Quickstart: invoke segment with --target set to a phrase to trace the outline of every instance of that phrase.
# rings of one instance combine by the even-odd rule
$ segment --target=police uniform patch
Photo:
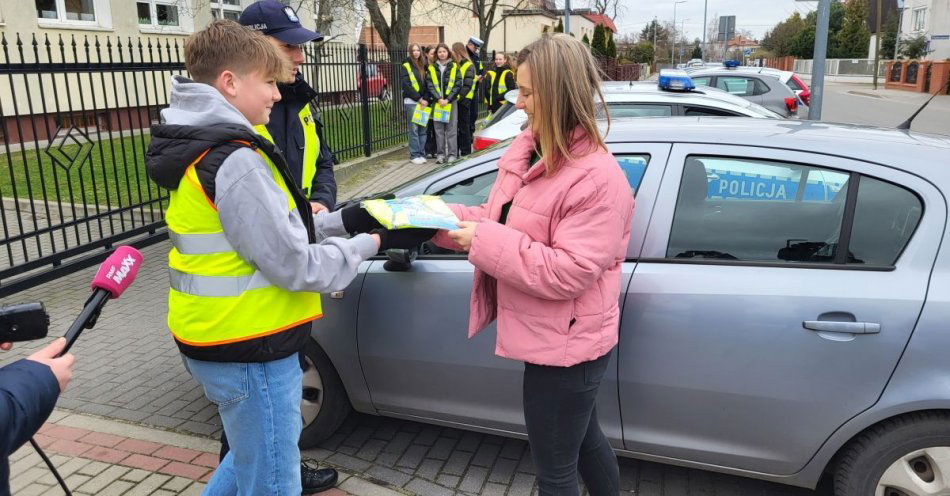
[[[291,7],[288,6],[284,8],[284,12],[289,20],[292,22],[299,23],[299,19],[296,15],[294,11]]]

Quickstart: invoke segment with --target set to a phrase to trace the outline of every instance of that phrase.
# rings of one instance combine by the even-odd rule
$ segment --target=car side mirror
[[[384,265],[384,269],[388,271],[404,272],[409,270],[413,261],[418,257],[418,247],[414,247],[409,249],[390,249],[386,251],[387,260]]]

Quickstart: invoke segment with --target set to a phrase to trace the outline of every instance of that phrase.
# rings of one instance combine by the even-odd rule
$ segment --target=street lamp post
[[[673,29],[673,41],[671,49],[671,64],[675,65],[674,60],[674,56],[676,45],[676,31],[675,27],[676,21],[676,6],[681,3],[686,3],[686,0],[679,0],[674,2],[674,11],[672,27]]]
[[[704,0],[704,13],[702,30],[703,34],[701,50],[701,58],[703,62],[705,62],[706,54],[706,41],[707,21],[708,0]]]

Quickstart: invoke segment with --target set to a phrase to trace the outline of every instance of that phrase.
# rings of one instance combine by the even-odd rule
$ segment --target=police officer
[[[290,167],[294,180],[309,199],[314,213],[333,210],[336,203],[337,187],[333,171],[333,156],[322,135],[322,124],[317,121],[311,106],[318,94],[301,76],[300,67],[304,60],[303,44],[323,40],[322,35],[302,27],[294,11],[276,0],[260,0],[247,7],[240,16],[240,23],[263,32],[288,61],[290,69],[287,81],[278,85],[282,99],[273,106],[269,122],[266,127],[258,125],[257,132],[277,145]]]
[[[484,77],[485,71],[480,52],[481,48],[484,44],[482,40],[475,36],[471,36],[467,43],[466,48],[469,54],[469,58],[473,63],[475,67],[475,82],[476,92]],[[475,124],[478,118],[478,106],[479,99],[477,95],[472,100],[470,107],[470,118],[469,123],[470,129],[469,136],[473,135],[475,131]]]
[[[277,85],[282,99],[273,105],[268,125],[255,127],[258,133],[277,145],[285,158],[294,181],[310,201],[312,212],[331,211],[335,208],[337,188],[333,171],[333,156],[321,134],[322,125],[317,121],[310,105],[318,94],[301,76],[300,67],[304,60],[303,45],[309,42],[323,40],[322,35],[302,27],[293,9],[276,0],[260,0],[247,7],[238,19],[241,24],[261,31],[286,59],[290,70],[286,82]],[[314,469],[302,463],[301,470],[303,494],[319,492],[334,487],[339,479],[335,469]],[[222,435],[222,459],[227,450],[227,440]]]

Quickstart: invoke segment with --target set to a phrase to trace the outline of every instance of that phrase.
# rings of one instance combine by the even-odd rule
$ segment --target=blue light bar
[[[689,91],[694,89],[695,85],[689,76],[685,71],[681,70],[664,69],[660,71],[658,82],[659,89],[667,91]]]
[[[742,64],[737,60],[728,60],[723,63],[724,67],[729,68],[729,69],[738,67]]]

